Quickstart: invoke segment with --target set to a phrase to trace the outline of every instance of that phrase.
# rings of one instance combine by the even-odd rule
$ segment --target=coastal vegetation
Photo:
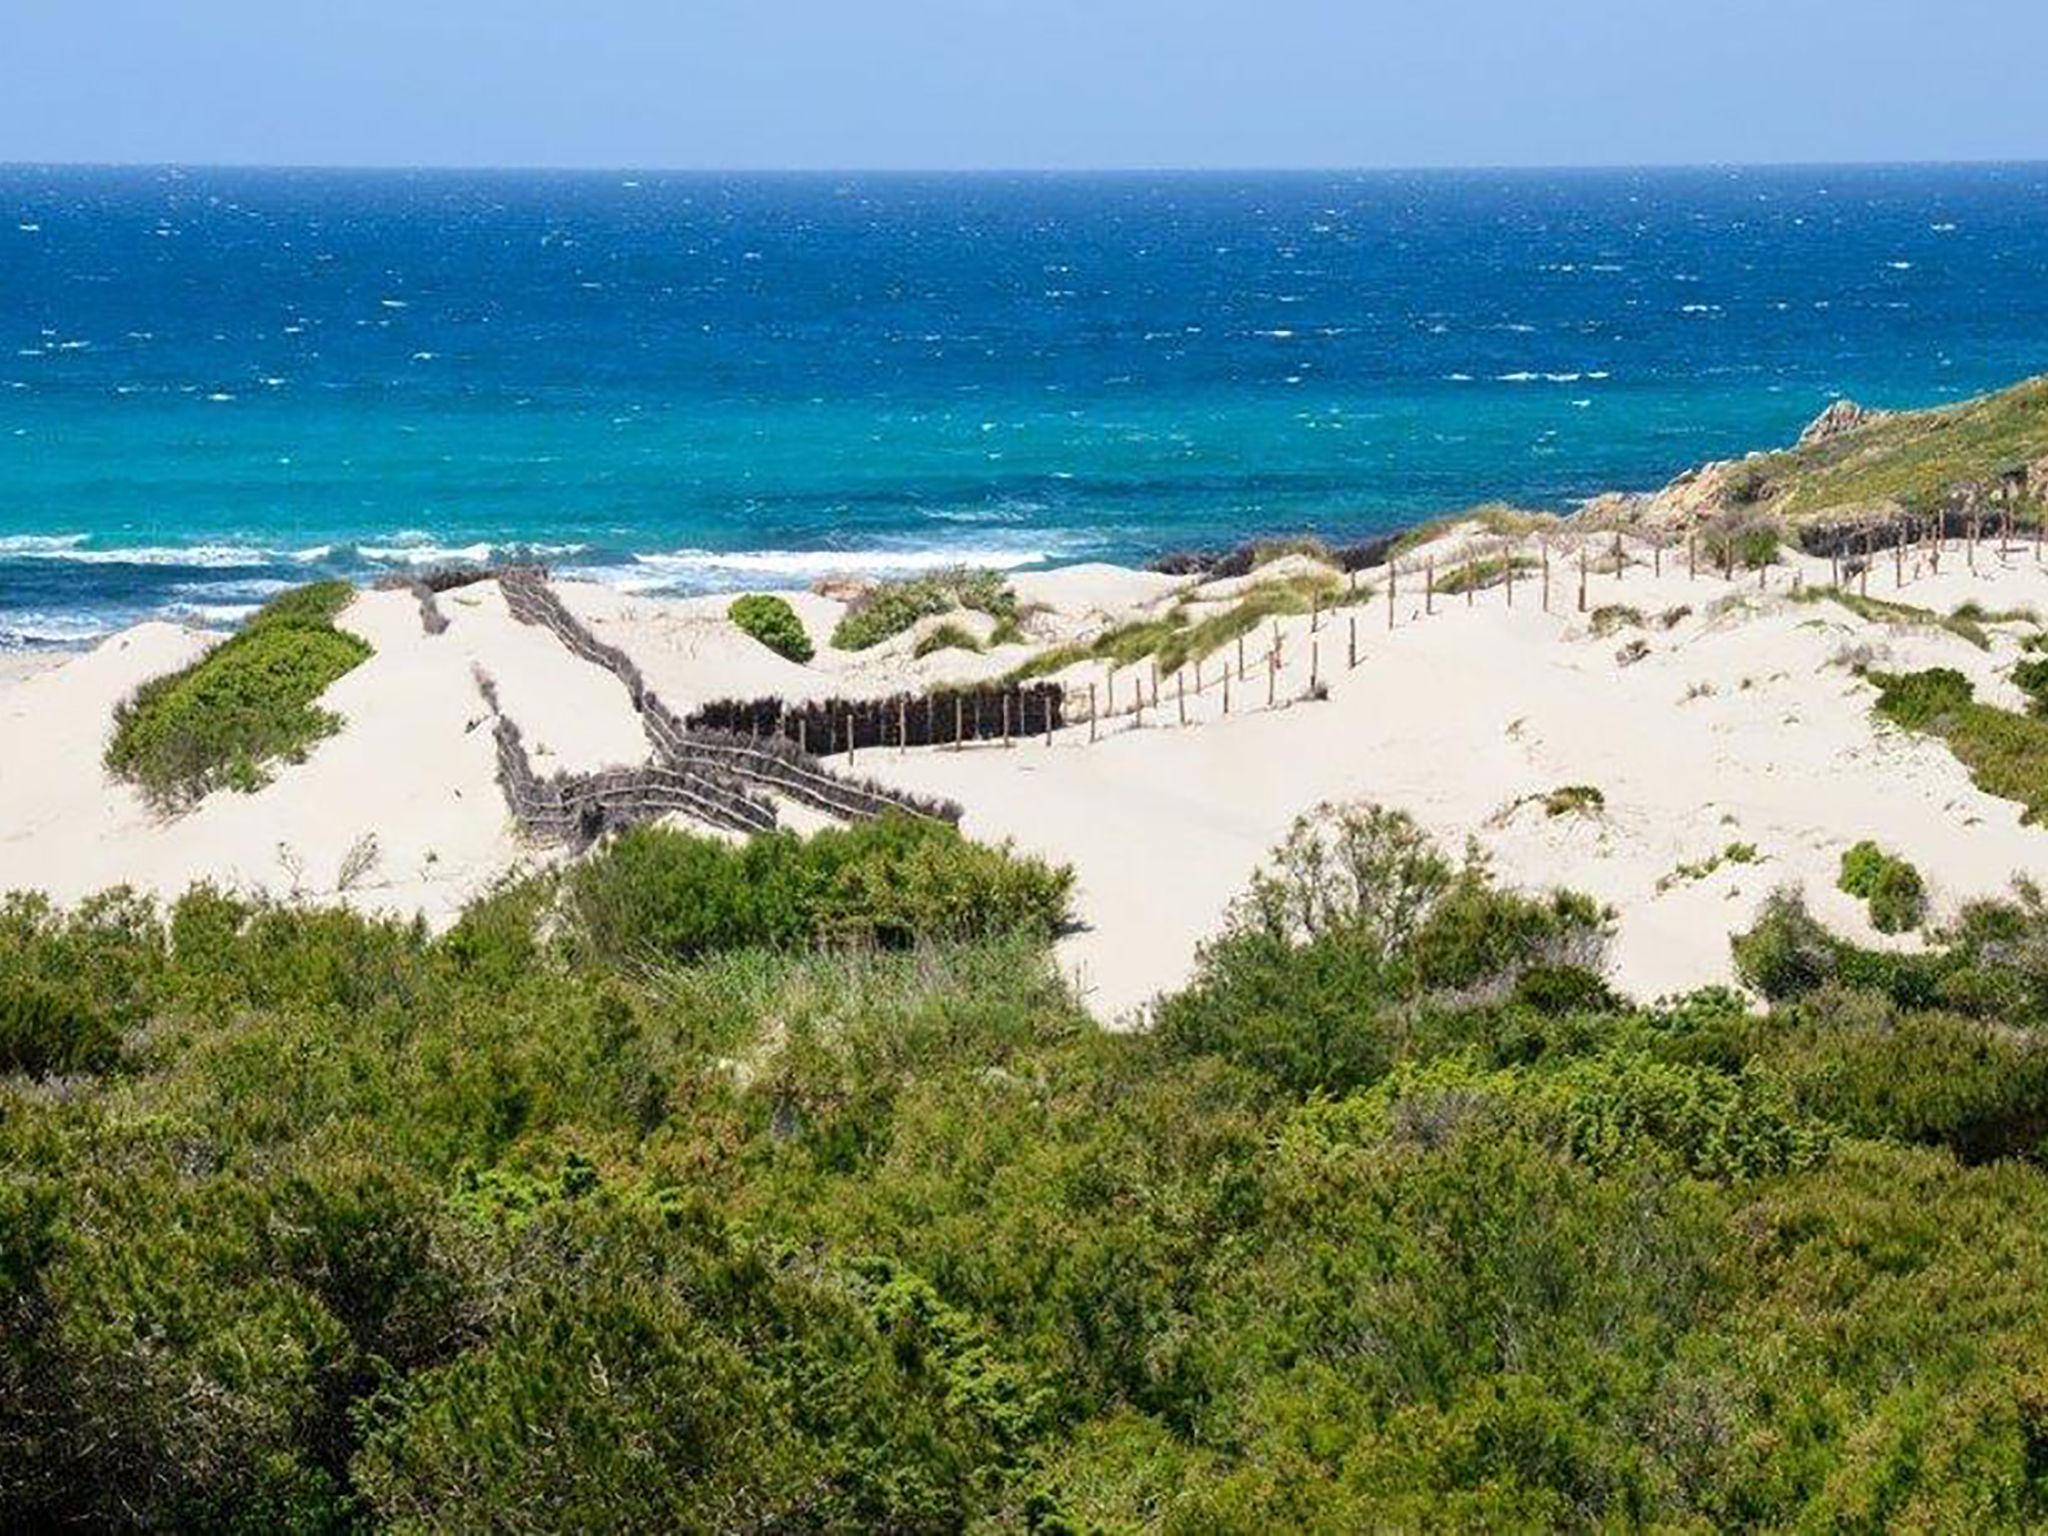
[[[2025,820],[2032,824],[2048,818],[2048,719],[2037,713],[2022,714],[1977,701],[1970,680],[1952,668],[1933,668],[1909,673],[1869,672],[1868,677],[1879,689],[1876,712],[1903,728],[1940,737],[1970,772],[1973,782],[1988,794],[2018,802],[2026,808]]]
[[[1104,661],[1120,667],[1152,660],[1164,674],[1204,659],[1277,618],[1364,601],[1372,594],[1368,586],[1349,587],[1332,571],[1308,571],[1285,576],[1272,576],[1248,585],[1235,598],[1207,613],[1197,613],[1195,604],[1182,599],[1159,615],[1114,625],[1092,639],[1047,648],[1013,669],[1008,678],[1017,681],[1049,675],[1086,660]]]
[[[1865,840],[1853,845],[1841,855],[1839,889],[1867,902],[1872,924],[1881,933],[1896,934],[1918,929],[1926,913],[1925,885],[1918,871],[1909,862],[1880,848],[1874,841]]]
[[[950,648],[978,653],[983,647],[973,633],[960,624],[949,621],[937,625],[919,639],[913,649],[914,658],[922,658]]]
[[[1935,510],[1956,497],[1993,489],[2011,470],[2048,459],[2048,376],[1952,406],[1883,415],[1836,434],[1755,460],[1760,492],[1780,514],[1805,520],[1833,512],[1890,506],[1915,513]],[[2039,519],[2039,507],[2023,509],[2023,523]]]
[[[227,639],[184,668],[147,681],[115,709],[114,730],[103,760],[109,771],[138,785],[153,802],[166,809],[187,806],[220,786],[251,792],[267,782],[274,762],[299,760],[316,741],[340,729],[340,717],[316,703],[326,688],[372,654],[368,643],[332,623],[354,593],[346,582],[326,581],[294,589],[270,600]]]
[[[988,614],[1000,625],[1014,623],[1018,615],[1017,597],[998,572],[980,568],[956,567],[911,578],[878,583],[853,600],[835,628],[831,643],[842,650],[864,650],[904,632],[921,620],[962,608]]]
[[[1972,905],[1924,954],[1871,953],[1827,933],[1793,897],[1774,899],[1736,954],[1767,1012],[1720,988],[1646,1007],[1613,996],[1599,976],[1609,915],[1582,896],[1504,891],[1478,858],[1447,855],[1395,811],[1332,806],[1301,821],[1146,1033],[1104,1034],[1075,1008],[1044,948],[1055,873],[906,826],[736,849],[668,833],[621,836],[579,867],[481,896],[450,931],[193,890],[168,908],[119,892],[63,913],[23,896],[0,905],[0,1513],[11,1527],[1100,1530],[2030,1527],[2048,1519],[2047,1280],[2048,927],[2037,891]],[[819,920],[838,892],[880,902],[920,858],[947,895],[906,907],[891,933]]]
[[[735,625],[779,655],[798,663],[810,662],[814,654],[814,647],[800,619],[786,599],[770,594],[748,594],[735,599],[728,608],[728,616]]]

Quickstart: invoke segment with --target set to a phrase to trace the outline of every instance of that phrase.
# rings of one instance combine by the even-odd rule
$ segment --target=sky
[[[0,161],[738,169],[1240,168],[2048,159],[2045,0],[1245,0],[0,0]]]

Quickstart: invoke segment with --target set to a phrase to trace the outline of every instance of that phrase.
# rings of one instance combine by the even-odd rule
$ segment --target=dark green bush
[[[1907,932],[1919,927],[1925,915],[1926,898],[1923,880],[1911,864],[1866,840],[1854,845],[1842,854],[1839,888],[1867,902],[1872,923],[1879,932],[1891,934]]]
[[[2048,656],[2036,656],[2015,665],[2012,675],[2014,683],[2028,696],[2030,713],[2037,717],[2048,716]]]
[[[1417,1032],[1412,1006],[1431,994],[1510,996],[1533,971],[1527,995],[1534,1004],[1564,1007],[1568,997],[1592,997],[1612,916],[1587,898],[1562,891],[1535,897],[1499,890],[1476,859],[1456,872],[1409,817],[1374,806],[1324,807],[1300,819],[1234,910],[1224,934],[1200,951],[1194,984],[1160,1005],[1155,1030],[1164,1048],[1181,1055],[1213,1054],[1263,1073],[1294,1092],[1341,1091],[1376,1080]]]
[[[262,787],[275,760],[300,761],[311,744],[341,728],[341,718],[315,703],[327,687],[372,654],[367,642],[333,627],[331,620],[353,593],[345,582],[321,582],[280,595],[246,621],[240,630],[184,669],[147,681],[116,708],[114,733],[104,756],[108,770],[137,784],[153,801],[166,806],[188,805],[220,786],[249,791]]]
[[[821,943],[903,948],[920,942],[970,939],[1020,931],[1048,937],[1066,918],[1071,872],[964,839],[951,827],[907,817],[892,816],[803,838],[787,832],[758,836],[738,845],[659,827],[629,829],[569,873],[566,908],[574,931],[591,953],[612,960],[686,961],[722,950]]]
[[[785,599],[771,594],[748,594],[735,599],[728,607],[728,616],[736,626],[781,656],[799,663],[809,662],[814,654],[814,647],[799,617]]]

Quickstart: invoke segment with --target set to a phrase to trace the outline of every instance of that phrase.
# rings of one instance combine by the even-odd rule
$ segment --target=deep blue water
[[[1894,405],[1953,399],[2048,367],[2048,166],[1526,173],[908,177],[273,172],[0,168],[0,641],[76,637],[149,611],[226,618],[287,582],[519,546],[649,591],[801,580],[830,565],[1116,558],[1303,527],[1357,534],[1491,496],[1555,507],[1604,488],[1654,485],[1691,462],[1785,439],[1837,392]]]

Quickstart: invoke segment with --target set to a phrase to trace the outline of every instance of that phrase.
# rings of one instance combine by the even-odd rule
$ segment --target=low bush
[[[864,650],[907,630],[921,619],[961,608],[983,612],[1000,621],[1017,617],[1016,597],[997,571],[962,567],[906,579],[879,583],[852,603],[835,628],[832,643],[843,650]]]
[[[1017,932],[1048,936],[1066,920],[1071,872],[965,839],[951,826],[892,816],[802,838],[790,833],[763,834],[738,845],[662,827],[628,829],[567,873],[564,912],[578,950],[613,963],[690,961],[708,954],[750,947],[784,948],[818,943],[903,948],[922,942],[971,939]]]
[[[1521,989],[1525,1004],[1545,1012],[1567,1010],[1574,999],[1594,997],[1612,915],[1585,897],[1563,892],[1534,896],[1500,890],[1476,855],[1454,866],[1406,814],[1375,806],[1324,806],[1302,817],[1231,911],[1222,934],[1199,951],[1195,983],[1160,1006],[1155,1035],[1169,1052],[1218,1054],[1301,1093],[1316,1089],[1338,1092],[1373,1081],[1391,1065],[1414,1030],[1410,1010],[1433,997],[1506,999]]]
[[[1854,845],[1842,854],[1838,888],[1867,902],[1873,926],[1881,933],[1898,934],[1918,928],[1925,916],[1926,902],[1924,883],[1912,864],[1881,849],[1876,843],[1866,840]]]
[[[785,599],[771,594],[748,594],[735,599],[728,608],[728,616],[735,625],[779,655],[798,663],[808,662],[814,656],[814,647],[798,615]]]
[[[341,718],[315,703],[324,690],[372,654],[366,641],[333,627],[332,620],[353,594],[346,582],[317,583],[278,596],[251,617],[239,631],[188,666],[145,683],[118,706],[104,764],[112,772],[137,784],[154,803],[169,808],[189,805],[220,786],[253,792],[267,782],[274,761],[300,761],[313,743],[341,728]]]

